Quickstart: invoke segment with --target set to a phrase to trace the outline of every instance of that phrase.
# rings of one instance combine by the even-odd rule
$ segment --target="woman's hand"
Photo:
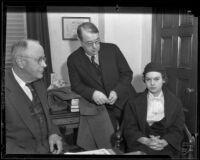
[[[164,147],[168,145],[167,141],[163,139],[160,139],[160,136],[150,136],[150,138],[145,137],[141,137],[138,139],[138,143],[139,142],[145,145],[154,150],[155,150],[159,151],[164,149]]]
[[[150,135],[150,138],[151,140],[149,144],[149,147],[154,150],[158,150],[159,151],[164,149],[164,147],[168,145],[167,141],[163,139],[160,139],[160,136],[156,136]]]

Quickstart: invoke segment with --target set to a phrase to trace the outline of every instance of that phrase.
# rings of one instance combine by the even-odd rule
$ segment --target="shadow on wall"
[[[142,78],[142,74],[138,74],[134,76],[132,83],[137,93],[138,92],[143,92],[146,88],[146,87],[144,83]]]

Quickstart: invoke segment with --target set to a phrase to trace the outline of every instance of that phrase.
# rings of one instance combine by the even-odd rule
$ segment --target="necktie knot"
[[[26,85],[31,91],[32,93],[34,90],[32,84],[33,83],[26,83]]]
[[[33,98],[32,102],[33,101],[36,99],[37,95],[37,94],[34,89],[33,86],[33,84],[31,83],[26,83],[26,85],[30,90],[32,94]]]
[[[99,65],[96,61],[95,63],[95,56],[92,56],[91,59],[92,64],[98,69],[99,69]]]
[[[95,56],[92,56],[91,58],[91,62],[94,63],[95,63]]]

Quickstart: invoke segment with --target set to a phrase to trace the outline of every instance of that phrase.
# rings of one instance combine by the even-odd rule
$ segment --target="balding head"
[[[15,60],[17,56],[25,56],[23,55],[27,53],[23,51],[27,50],[30,46],[32,46],[39,45],[40,47],[40,45],[39,41],[33,40],[24,39],[19,41],[18,41],[12,45],[11,50],[11,55],[12,53],[13,60]]]

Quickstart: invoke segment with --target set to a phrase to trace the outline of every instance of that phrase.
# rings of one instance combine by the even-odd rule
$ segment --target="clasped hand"
[[[151,149],[158,150],[163,150],[165,146],[169,145],[168,144],[166,140],[162,139],[160,139],[160,136],[155,136],[151,135],[150,137],[150,141],[149,146]]]
[[[146,145],[150,148],[154,150],[155,150],[159,151],[164,149],[164,147],[168,145],[167,141],[163,139],[160,139],[160,136],[156,136],[150,135],[150,138],[145,137],[141,137],[143,138],[141,142]]]
[[[118,97],[117,98],[117,93],[115,91],[111,91],[109,95],[109,97],[108,97],[103,93],[99,91],[95,90],[93,94],[93,100],[94,100],[96,104],[100,105],[107,104],[105,103],[112,105],[115,103]]]

